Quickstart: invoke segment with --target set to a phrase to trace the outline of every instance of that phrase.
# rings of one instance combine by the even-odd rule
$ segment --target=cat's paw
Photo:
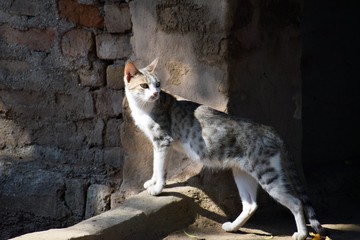
[[[306,239],[307,235],[307,233],[303,233],[295,232],[292,236],[293,239],[296,240],[302,240]]]
[[[147,181],[146,181],[143,186],[144,186],[145,189],[147,189],[151,186],[154,186],[156,182],[155,180],[151,179]]]
[[[147,189],[148,193],[153,196],[159,195],[162,191],[163,190],[163,186],[160,184],[154,184],[156,185],[149,186]]]
[[[232,223],[233,222],[226,222],[222,225],[222,229],[226,231],[227,232],[234,232],[238,230],[239,229],[235,229]]]

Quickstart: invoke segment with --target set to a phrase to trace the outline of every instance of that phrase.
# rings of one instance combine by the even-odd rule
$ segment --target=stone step
[[[167,189],[159,196],[155,197],[150,195],[145,191],[138,194],[130,198],[118,207],[88,219],[70,227],[59,229],[54,229],[26,234],[18,237],[13,238],[13,240],[74,240],[78,239],[85,240],[93,240],[104,239],[108,240],[135,239],[160,239],[172,232],[184,228],[195,221],[196,214],[194,208],[194,201],[190,198],[180,192],[186,192],[189,187],[177,187],[175,188]]]

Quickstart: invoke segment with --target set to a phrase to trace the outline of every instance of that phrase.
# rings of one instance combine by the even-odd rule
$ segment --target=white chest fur
[[[131,110],[131,115],[134,120],[135,124],[139,127],[139,129],[143,131],[148,138],[151,139],[152,135],[150,131],[149,126],[154,125],[154,120],[150,117],[150,113],[152,109],[153,106],[149,105],[141,107],[139,103],[133,98],[131,94],[127,94],[128,103]]]

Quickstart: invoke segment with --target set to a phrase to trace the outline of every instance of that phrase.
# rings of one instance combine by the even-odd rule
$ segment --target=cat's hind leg
[[[303,208],[301,200],[292,194],[288,193],[288,191],[283,188],[281,184],[280,184],[275,187],[270,187],[268,186],[263,188],[273,197],[273,198],[281,204],[286,207],[291,211],[294,216],[296,223],[297,228],[297,232],[294,233],[292,237],[296,240],[304,240],[307,236],[307,231]]]
[[[236,231],[247,222],[247,221],[253,214],[257,208],[256,198],[258,185],[257,181],[251,176],[247,173],[239,169],[235,168],[234,167],[233,172],[234,179],[238,189],[242,203],[242,211],[240,215],[232,222],[227,222],[222,225],[223,229],[228,232],[232,232]]]
[[[307,231],[303,208],[303,205],[301,201],[290,185],[291,181],[282,173],[281,164],[275,164],[280,162],[280,158],[279,154],[278,154],[270,158],[271,165],[269,167],[262,170],[261,173],[258,172],[257,176],[260,184],[265,191],[278,202],[290,210],[294,216],[296,222],[297,230],[293,235],[293,239],[300,240],[306,239],[307,235]]]

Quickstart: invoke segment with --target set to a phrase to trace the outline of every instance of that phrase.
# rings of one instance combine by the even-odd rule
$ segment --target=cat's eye
[[[139,85],[144,89],[150,88],[148,87],[150,86],[146,83],[143,83]]]
[[[156,82],[156,86],[157,88],[160,87],[160,82]]]

